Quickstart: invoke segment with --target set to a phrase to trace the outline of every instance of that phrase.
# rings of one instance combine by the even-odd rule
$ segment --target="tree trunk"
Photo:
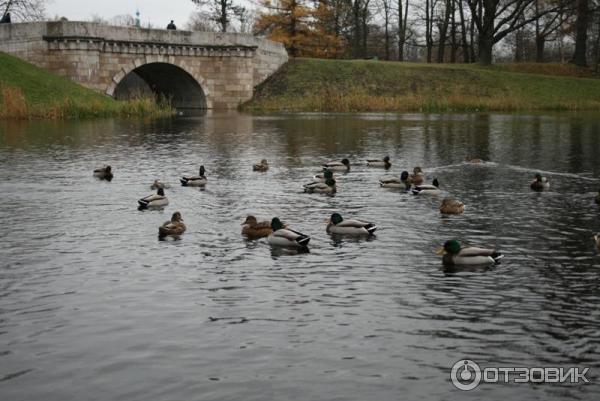
[[[228,7],[227,0],[222,0],[220,1],[221,11],[221,30],[222,32],[226,32],[228,23],[227,17]]]
[[[479,62],[484,65],[491,65],[493,60],[493,35],[489,32],[484,31],[480,33],[479,41],[478,46],[479,44]]]
[[[470,58],[470,62],[476,62],[477,60],[475,48],[475,23],[473,17],[471,18],[470,29],[470,39],[469,44]]]
[[[546,41],[544,37],[540,35],[541,36],[536,36],[536,62],[541,63],[545,62],[544,61],[544,55],[545,43]]]
[[[398,34],[399,38],[398,43],[398,61],[404,61],[404,48],[406,40],[407,17],[409,4],[409,0],[406,0],[404,11],[404,16],[402,15],[403,11],[402,0],[398,0]]]
[[[451,32],[450,36],[451,42],[451,49],[450,62],[452,63],[456,63],[457,44],[456,35],[455,5],[456,0],[451,0]]]
[[[463,0],[457,0],[459,3],[459,11],[461,27],[461,36],[463,56],[463,62],[468,63],[471,61],[470,56],[470,52],[469,45],[467,39],[467,33],[464,15]]]
[[[426,0],[426,33],[425,31],[426,39],[426,59],[427,63],[431,63],[432,59],[432,49],[433,45],[432,40],[432,27],[433,23],[432,18],[430,7],[431,0]]]
[[[437,58],[437,63],[444,63],[446,41],[447,39],[447,34],[449,23],[450,18],[451,4],[452,0],[446,0],[445,5],[444,19],[439,29],[438,53]]]
[[[389,22],[389,18],[390,10],[388,6],[384,4],[385,10],[384,10],[385,36],[385,58],[386,60],[390,60],[390,47]]]
[[[483,9],[482,27],[484,28],[479,32],[479,38],[478,42],[479,48],[479,62],[484,65],[491,65],[493,60],[494,30],[496,9],[489,4]],[[483,0],[487,3],[491,3],[494,1],[487,0]]]
[[[589,10],[588,3],[589,0],[577,0],[577,12],[576,31],[575,50],[571,62],[578,66],[583,67],[587,67],[587,41],[588,19]]]
[[[368,56],[368,50],[367,46],[368,34],[369,34],[368,29],[368,1],[366,1],[362,12],[362,57],[365,58]]]
[[[361,28],[361,0],[354,0],[352,14],[354,29],[354,34],[352,38],[352,52],[354,58],[359,58],[361,51],[361,35],[362,37]]]

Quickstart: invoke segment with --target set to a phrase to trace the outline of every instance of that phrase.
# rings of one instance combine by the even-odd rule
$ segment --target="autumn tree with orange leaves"
[[[319,57],[332,58],[339,57],[343,49],[341,36],[332,29],[330,24],[319,22],[331,20],[335,10],[327,7],[327,2],[314,7],[306,6],[305,0],[262,0],[263,11],[257,17],[254,28],[254,34],[264,34],[270,39],[284,44],[291,57],[303,56],[308,57]]]

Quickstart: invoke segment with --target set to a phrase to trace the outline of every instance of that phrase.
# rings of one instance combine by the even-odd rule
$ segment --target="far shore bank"
[[[594,78],[590,72],[570,65],[550,64],[520,64],[498,65],[488,67],[472,64],[422,64],[361,60],[293,59],[256,89],[254,98],[240,107],[242,111],[257,112],[389,112],[419,111],[428,112],[473,111],[600,111],[600,79]]]
[[[50,73],[44,70],[5,53],[0,52],[0,120],[47,119],[71,119],[105,117],[161,117],[173,114],[173,109],[167,104],[158,104],[152,99],[147,98],[128,101],[118,101],[83,87],[67,79]]]

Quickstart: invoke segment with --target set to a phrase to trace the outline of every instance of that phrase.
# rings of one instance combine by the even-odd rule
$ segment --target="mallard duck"
[[[367,160],[367,166],[374,167],[382,167],[386,169],[388,169],[391,167],[390,158],[389,156],[385,156],[382,160],[375,159],[371,159]]]
[[[157,179],[156,178],[150,187],[150,189],[155,190],[162,188],[163,189],[167,189],[171,186],[165,183],[164,183]]]
[[[112,180],[113,176],[112,170],[110,165],[106,165],[106,166],[99,168],[95,169],[93,173],[94,176],[100,179],[109,181]]]
[[[414,167],[413,172],[413,173],[409,175],[409,179],[412,185],[422,185],[425,179],[425,175],[422,170],[421,167]]]
[[[266,237],[273,232],[271,225],[268,221],[258,222],[255,216],[249,215],[246,219],[242,224],[242,235],[243,235],[251,239],[254,239]]]
[[[199,176],[185,176],[180,179],[181,185],[184,186],[203,186],[207,184],[207,179],[205,175],[205,170],[204,166],[200,166],[199,172]]]
[[[163,238],[167,236],[178,236],[184,233],[186,229],[186,227],[183,222],[182,216],[181,216],[180,212],[175,212],[172,216],[170,221],[165,222],[162,226],[159,227],[159,237]]]
[[[352,235],[372,235],[378,227],[372,223],[358,220],[344,220],[339,213],[333,213],[327,223],[326,231],[333,234]]]
[[[325,163],[322,166],[324,170],[327,169],[333,171],[349,171],[350,169],[350,163],[348,159],[345,158],[341,160],[341,162],[337,161],[333,161]]]
[[[413,187],[412,192],[415,195],[420,195],[424,194],[431,195],[436,195],[441,193],[441,190],[439,188],[439,183],[437,179],[438,178],[433,179],[433,180],[431,185],[427,184],[419,185]]]
[[[465,207],[463,203],[453,198],[444,198],[440,207],[440,212],[443,214],[463,214]]]
[[[153,194],[138,200],[139,205],[141,209],[156,207],[163,207],[168,205],[168,200],[164,193],[164,191],[161,187],[157,190],[157,194]]]
[[[260,163],[253,165],[253,171],[257,171],[264,172],[268,170],[270,168],[266,159],[262,159]]]
[[[302,248],[307,246],[310,240],[310,237],[285,227],[278,217],[274,217],[271,222],[272,233],[268,237],[268,243],[274,246],[289,247],[298,247]]]
[[[467,156],[465,157],[465,161],[466,163],[475,164],[481,164],[485,162],[481,159],[477,158],[473,158],[469,156]]]
[[[437,252],[438,255],[443,255],[443,263],[447,265],[480,265],[497,263],[503,256],[502,254],[493,249],[489,249],[474,247],[470,247],[462,248],[460,242],[456,240],[450,240],[445,243],[443,247],[439,248]]]
[[[545,177],[544,177],[539,173],[538,172],[535,176],[535,180],[531,182],[530,186],[532,190],[537,191],[542,191],[547,190],[551,187],[550,186],[549,180]]]
[[[326,193],[331,194],[336,193],[337,189],[336,186],[336,182],[331,175],[325,179],[325,182],[319,182],[317,181],[306,184],[303,186],[304,192],[309,193]],[[329,174],[333,174],[330,172],[329,170]]]
[[[307,183],[309,184],[304,184],[304,192],[312,193],[315,192],[319,193],[332,194],[336,192],[335,180],[333,178],[333,174],[330,169],[323,172],[323,176],[326,182],[319,181],[315,181]]]
[[[394,177],[387,178],[383,178],[379,180],[380,186],[386,188],[402,188],[406,190],[409,190],[411,186],[411,182],[409,178],[409,173],[406,171],[402,171],[400,178]]]

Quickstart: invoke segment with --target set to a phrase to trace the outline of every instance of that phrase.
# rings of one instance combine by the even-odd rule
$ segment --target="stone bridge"
[[[32,23],[0,24],[0,50],[14,55],[49,71],[68,78],[84,86],[120,99],[152,93],[165,96],[177,108],[199,108],[232,109],[252,97],[254,87],[271,75],[289,58],[282,44],[245,34],[179,31],[118,27],[86,22],[57,21]]]

